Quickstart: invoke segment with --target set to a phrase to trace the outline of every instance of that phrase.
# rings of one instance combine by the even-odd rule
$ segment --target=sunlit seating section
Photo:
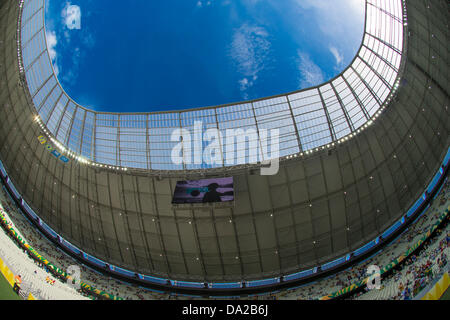
[[[369,265],[377,265],[381,267],[386,265],[406,251],[423,236],[438,219],[439,215],[449,207],[450,203],[449,197],[450,193],[448,182],[445,182],[443,188],[430,207],[399,237],[391,244],[370,258],[339,273],[324,279],[292,289],[275,293],[246,296],[239,298],[252,300],[265,299],[294,299],[305,300],[318,299],[346,287],[367,277],[366,270]],[[50,260],[56,266],[64,270],[73,265],[78,265],[81,270],[81,280],[94,286],[99,289],[126,299],[139,300],[174,299],[194,299],[193,297],[153,291],[117,280],[100,273],[80,263],[55,246],[38,231],[18,210],[12,203],[3,189],[0,197],[1,203],[23,238],[27,240],[33,248]],[[66,285],[56,282],[59,285],[48,288],[48,284],[44,280],[47,273],[38,267],[16,246],[9,239],[10,247],[19,251],[21,259],[25,258],[30,263],[24,263],[24,271],[18,270],[23,273],[24,279],[30,279],[30,283],[36,283],[32,290],[39,291],[42,298],[54,299],[57,291],[58,298],[66,297],[70,299],[79,298],[84,298]],[[400,283],[409,286],[414,286],[414,278],[411,278],[409,270],[405,268],[402,273],[394,278],[390,278],[383,282],[383,289],[370,291],[357,297],[361,299],[390,299],[399,298],[398,289]],[[434,275],[441,271],[436,265],[439,258],[437,255],[432,262]],[[422,263],[427,259],[427,254],[422,254],[411,268]],[[445,231],[438,240],[427,251],[437,247],[441,238],[445,239],[446,233]],[[442,252],[448,257],[448,247]],[[2,239],[8,237],[2,232]],[[33,269],[39,269],[35,275]]]
[[[61,282],[36,264],[33,260],[11,240],[3,230],[0,233],[0,255],[2,259],[8,266],[11,271],[16,275],[20,275],[22,279],[21,288],[22,296],[27,298],[30,293],[37,299],[42,300],[78,300],[89,299],[82,295],[73,288],[68,285]]]

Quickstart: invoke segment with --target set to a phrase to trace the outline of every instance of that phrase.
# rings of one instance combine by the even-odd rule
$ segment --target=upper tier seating
[[[422,237],[438,219],[439,215],[450,206],[450,190],[448,181],[446,181],[440,193],[427,211],[399,237],[391,244],[370,258],[339,273],[324,279],[292,289],[272,294],[263,294],[240,298],[243,299],[317,299],[348,286],[367,277],[366,272],[367,267],[374,264],[381,267],[389,263],[407,250]],[[94,286],[99,289],[126,299],[141,300],[168,299],[194,299],[193,297],[152,291],[111,278],[96,271],[80,263],[55,246],[39,232],[13,204],[3,189],[0,195],[0,202],[22,237],[41,254],[47,258],[56,266],[64,270],[73,265],[79,265],[81,269],[81,280]],[[371,291],[358,296],[362,299],[375,299],[400,298],[397,290],[401,282],[408,287],[413,286],[418,277],[406,278],[405,274],[411,273],[411,269],[404,269],[401,274],[393,278],[389,278],[383,282],[383,289]],[[449,256],[448,243],[440,244],[446,236],[448,231],[444,231],[432,248],[428,248],[426,252],[433,252],[435,255],[431,263],[434,276],[442,269],[438,267],[441,260]],[[426,261],[427,256],[421,255],[411,267],[420,266]],[[27,277],[34,277],[32,268],[23,267]],[[54,295],[43,292],[41,296],[53,299]],[[444,256],[436,254],[433,248],[437,250],[438,245]],[[84,298],[78,294],[70,298]],[[39,271],[37,277],[43,277],[45,270],[43,274]],[[20,249],[15,246],[26,258],[30,260]],[[2,232],[2,238],[7,236]],[[74,293],[69,290],[68,295]],[[60,285],[51,288],[60,288]],[[48,284],[44,282],[44,287]]]

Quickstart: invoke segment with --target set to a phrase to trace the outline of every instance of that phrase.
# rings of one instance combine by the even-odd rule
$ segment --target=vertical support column
[[[290,101],[288,96],[286,94],[286,99],[288,104],[291,116],[295,130],[296,135],[298,143],[299,151],[299,152],[303,152],[304,151],[303,148],[299,134],[299,131],[295,119]]]
[[[340,105],[345,117],[349,128],[351,132],[355,132],[354,127],[352,123],[345,107],[335,87],[331,81],[330,83],[331,87]]]
[[[322,103],[323,109],[326,115],[327,120],[330,133],[331,138],[333,142],[336,141],[336,136],[334,130],[329,114],[325,103],[321,91],[320,93],[320,89],[317,89],[318,92]]]

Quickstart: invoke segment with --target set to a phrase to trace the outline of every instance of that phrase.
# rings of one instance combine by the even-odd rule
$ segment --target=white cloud
[[[59,67],[57,63],[57,57],[56,46],[58,42],[57,39],[56,34],[54,31],[48,30],[46,33],[46,37],[48,52],[51,59],[53,63],[53,65],[56,75],[60,74],[59,73]]]
[[[56,76],[58,77],[59,73],[59,65],[55,63],[54,62],[53,67],[54,71]]]
[[[311,59],[308,54],[304,52],[298,51],[298,61],[299,81],[299,85],[300,89],[304,88],[318,85],[324,82],[324,75],[322,71]]]
[[[79,47],[77,47],[72,50],[72,56],[70,69],[66,70],[63,74],[62,78],[65,82],[70,84],[73,85],[78,77],[79,68],[80,66],[80,62],[84,56],[81,51]]]
[[[45,10],[47,14],[49,12],[50,4],[50,0],[45,0]]]
[[[334,47],[338,51],[332,52],[336,59],[338,65],[337,68],[341,68],[345,62],[350,62],[344,60],[344,57],[350,57],[356,53],[362,40],[365,16],[365,1],[359,0],[292,0],[297,3],[298,9],[305,14],[306,13],[316,22],[318,28],[322,34],[325,45]]]
[[[88,48],[93,48],[96,42],[96,41],[92,33],[90,33],[85,29],[84,28],[83,37],[82,43]]]
[[[249,80],[246,78],[242,78],[244,79],[239,80],[239,83],[242,91],[244,91],[248,88]]]
[[[56,33],[53,31],[48,31],[47,33],[46,31],[46,36],[48,51],[51,59],[54,61],[57,55],[55,48],[57,44],[57,42]]]
[[[265,66],[267,56],[271,45],[268,39],[269,35],[265,29],[261,27],[246,24],[235,30],[232,40],[230,54],[237,67],[238,71],[244,77],[239,82],[240,89],[243,93],[250,88],[258,78],[259,73]],[[246,99],[246,94],[243,95]]]
[[[251,79],[245,77],[242,79],[238,81],[241,93],[242,92],[243,99],[248,99],[248,95],[247,90],[251,87],[252,87],[254,83],[257,79],[257,76],[256,76]]]
[[[347,31],[359,26],[362,32],[364,25],[365,1],[359,0],[295,0],[296,2],[302,9],[313,10],[319,23],[319,28],[326,34],[332,35],[337,38],[341,38],[345,41],[349,35]],[[360,36],[357,32],[354,33]]]
[[[209,6],[213,3],[212,2],[211,0],[205,1],[199,0],[196,5],[196,6],[200,8],[205,6]]]
[[[341,66],[342,63],[344,59],[343,55],[340,53],[338,49],[332,46],[329,48],[331,53],[332,53],[336,60],[336,63],[338,67]]]
[[[297,4],[293,8],[294,11],[308,19],[307,23],[312,26],[316,24],[318,32],[310,36],[320,37],[321,45],[328,49],[331,54],[334,58],[334,70],[338,72],[348,63],[350,63],[349,58],[353,57],[357,51],[361,43],[364,29],[365,9],[365,1],[359,0],[290,0]],[[305,72],[311,76],[310,81],[303,79],[301,83],[312,85],[315,84],[312,75],[314,74],[319,78],[319,73],[315,72]],[[309,57],[305,57],[298,59],[308,63]],[[305,32],[301,24],[298,27],[300,33]],[[324,74],[320,69],[322,76]]]
[[[62,16],[64,23],[68,29],[73,30],[73,29],[77,29],[77,30],[81,29],[81,8],[76,5],[72,5],[69,1],[64,8],[62,12]]]

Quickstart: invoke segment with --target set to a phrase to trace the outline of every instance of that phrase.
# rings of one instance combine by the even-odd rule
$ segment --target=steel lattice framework
[[[24,2],[21,26],[21,45],[24,71],[32,99],[43,125],[48,129],[48,133],[60,143],[64,151],[78,159],[82,158],[91,163],[122,167],[158,170],[188,170],[246,164],[252,151],[260,153],[259,159],[266,160],[267,155],[259,144],[268,144],[267,149],[272,149],[270,137],[250,137],[248,144],[221,139],[221,160],[213,164],[175,164],[171,159],[171,152],[178,142],[171,140],[171,134],[180,127],[194,133],[193,144],[203,137],[194,126],[194,121],[202,121],[203,130],[216,128],[223,132],[228,129],[253,130],[259,134],[263,129],[279,129],[280,156],[284,157],[312,151],[320,147],[332,145],[357,134],[368,122],[372,121],[383,106],[387,104],[397,88],[404,44],[403,34],[405,27],[402,0],[370,0],[366,2],[366,22],[364,36],[358,53],[350,65],[339,76],[317,87],[274,97],[230,105],[177,112],[122,114],[94,112],[79,105],[65,93],[54,73],[46,44],[44,0],[30,0]],[[240,149],[246,150],[239,154]]]

